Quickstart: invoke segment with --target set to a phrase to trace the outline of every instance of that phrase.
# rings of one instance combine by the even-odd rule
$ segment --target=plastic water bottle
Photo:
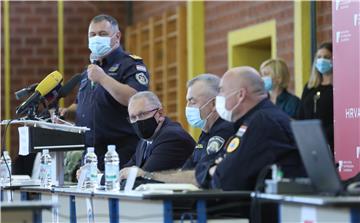
[[[116,149],[115,145],[110,145],[109,144],[107,154],[106,152],[104,160],[105,166],[105,189],[108,191],[114,191],[119,190],[119,157],[115,149]]]
[[[97,157],[94,151],[94,148],[92,147],[88,147],[87,150],[87,152],[85,156],[85,167],[87,172],[84,184],[85,189],[95,189],[97,186]]]
[[[10,181],[11,174],[12,168],[12,162],[10,157],[8,153],[8,151],[4,151],[0,161],[0,181],[1,185],[5,186],[9,185]]]
[[[51,187],[52,183],[51,175],[52,165],[52,161],[51,157],[49,153],[49,150],[45,149],[42,151],[42,155],[40,161],[40,176],[39,174],[40,179],[40,183],[41,187],[47,188]]]

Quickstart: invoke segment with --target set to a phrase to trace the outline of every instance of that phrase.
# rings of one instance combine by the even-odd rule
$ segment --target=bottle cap
[[[94,151],[94,147],[88,147],[87,150],[88,153],[93,153]]]
[[[49,150],[47,149],[45,149],[41,152],[44,154],[48,154],[49,152]]]
[[[108,151],[114,152],[116,148],[115,145],[108,145],[107,150],[108,148]]]

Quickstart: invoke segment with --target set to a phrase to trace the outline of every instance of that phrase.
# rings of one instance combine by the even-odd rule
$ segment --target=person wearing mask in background
[[[196,177],[199,184],[204,188],[219,188],[223,190],[254,190],[258,175],[267,165],[278,164],[283,171],[285,177],[297,177],[305,175],[305,171],[290,128],[290,117],[283,112],[270,101],[264,87],[264,83],[259,74],[254,68],[248,67],[236,67],[227,71],[222,78],[220,84],[220,92],[216,99],[216,110],[222,119],[235,123],[236,133],[233,138],[228,141],[225,157],[220,157],[213,163],[200,163],[196,168]],[[206,169],[206,180],[203,179],[203,173]]]
[[[324,128],[328,142],[333,153],[334,147],[333,103],[333,75],[332,48],[332,42],[327,42],[322,44],[321,44],[317,51],[315,58],[314,58],[312,70],[310,78],[308,82],[305,86],[302,94],[300,107],[298,115],[298,119],[320,119]]]
[[[296,118],[300,104],[300,99],[287,91],[288,86],[290,79],[290,75],[288,67],[284,61],[280,59],[270,59],[263,62],[260,67],[260,73],[264,82],[265,86],[265,90],[269,93],[270,100],[279,107],[292,118]]]
[[[202,74],[188,81],[187,86],[187,106],[185,111],[188,123],[195,128],[200,128],[202,131],[194,151],[184,164],[181,169],[157,172],[146,172],[142,169],[138,169],[138,176],[144,177],[150,179],[167,183],[189,183],[197,185],[195,178],[195,173],[194,169],[199,162],[209,162],[215,158],[220,153],[224,153],[224,147],[229,137],[233,135],[235,131],[232,123],[222,120],[216,111],[215,106],[215,98],[219,91],[219,85],[220,79],[218,76],[211,74]],[[120,178],[126,180],[128,172],[122,170]]]
[[[116,145],[116,150],[119,155],[121,166],[129,161],[134,152],[139,139],[127,119],[128,115],[127,109],[129,98],[137,92],[148,90],[149,80],[149,75],[145,66],[141,58],[127,53],[123,50],[120,44],[121,34],[117,21],[112,17],[108,15],[98,15],[91,20],[88,31],[88,46],[91,52],[90,57],[91,63],[83,73],[82,78],[76,100],[76,102],[67,108],[61,110],[61,115],[67,116],[67,113],[76,112],[76,125],[89,127],[92,130],[85,132],[85,143],[86,147],[95,147],[95,152],[98,158],[98,167],[101,171],[104,170],[104,156],[107,150],[107,145],[111,144]]]

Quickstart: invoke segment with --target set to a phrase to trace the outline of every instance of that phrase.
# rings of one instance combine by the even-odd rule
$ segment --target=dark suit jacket
[[[131,159],[124,167],[129,167],[135,165],[148,172],[156,171],[172,169],[181,168],[184,163],[187,159],[192,153],[195,147],[195,142],[191,136],[182,128],[180,124],[172,121],[168,118],[166,118],[162,126],[155,137],[150,144],[146,145],[147,143],[145,139],[141,139],[138,144],[135,153]],[[144,160],[145,151],[148,154]]]

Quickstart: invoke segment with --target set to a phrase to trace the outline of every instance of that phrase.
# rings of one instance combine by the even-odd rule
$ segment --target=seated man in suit
[[[161,103],[157,96],[153,92],[147,91],[139,92],[130,98],[128,108],[129,116],[129,120],[140,140],[137,146],[135,154],[132,157],[125,165],[123,171],[127,171],[129,167],[136,166],[145,170],[146,171],[156,171],[180,168],[191,154],[195,146],[195,142],[189,134],[177,123],[172,121],[165,116]]]

